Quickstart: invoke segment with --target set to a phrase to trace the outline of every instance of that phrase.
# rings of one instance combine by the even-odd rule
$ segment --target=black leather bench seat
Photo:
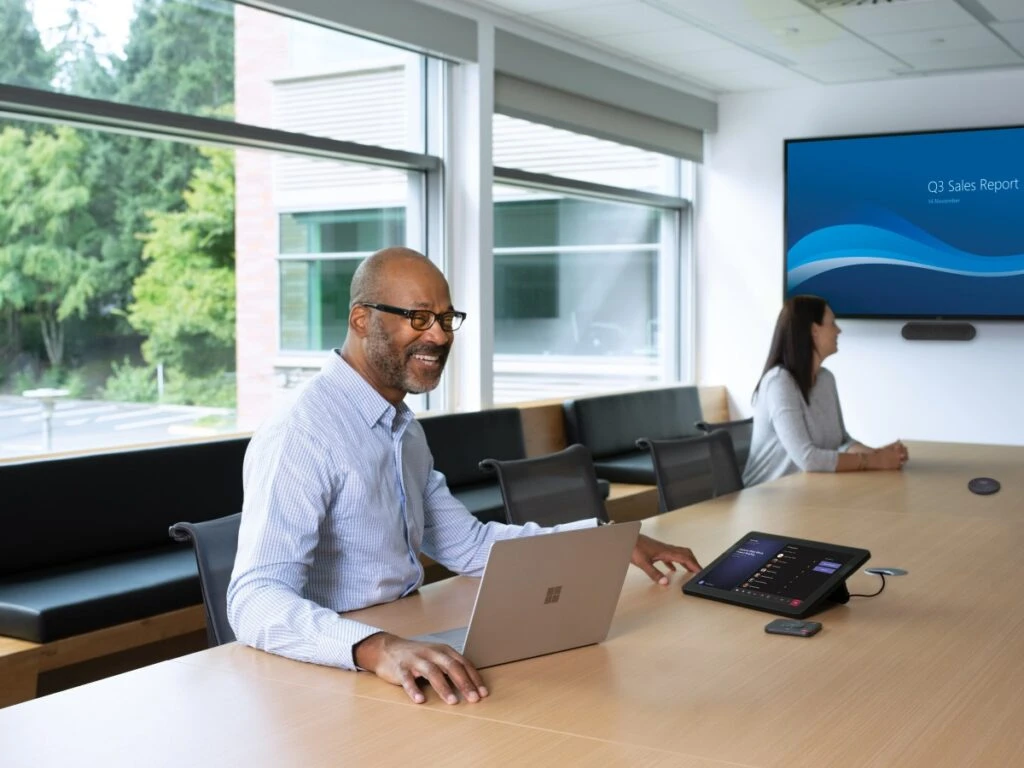
[[[614,482],[652,485],[656,483],[652,459],[647,451],[636,448],[635,441],[640,438],[657,439],[670,439],[700,434],[695,425],[702,417],[698,388],[694,386],[674,387],[589,397],[566,401],[563,405],[569,442],[578,442],[590,448],[598,477]]]
[[[0,579],[0,634],[34,642],[44,643],[198,604],[202,601],[195,558],[192,550],[172,544],[154,550],[94,559],[67,565],[24,572]]]
[[[202,603],[193,549],[169,541],[167,527],[183,519],[199,522],[238,512],[242,504],[241,466],[249,438],[226,438],[217,440],[0,464],[0,505],[4,514],[4,529],[0,539],[0,634],[43,643],[158,615]]]

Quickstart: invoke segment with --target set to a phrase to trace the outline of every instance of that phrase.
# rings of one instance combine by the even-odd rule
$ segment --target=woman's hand
[[[908,453],[906,448],[900,440],[896,442],[874,450],[867,457],[867,464],[868,468],[876,470],[900,470],[908,458]]]

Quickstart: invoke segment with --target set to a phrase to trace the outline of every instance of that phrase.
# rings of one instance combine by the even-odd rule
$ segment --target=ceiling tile
[[[892,78],[895,70],[904,70],[908,68],[892,64],[890,59],[882,55],[869,58],[839,62],[823,62],[810,65],[801,65],[793,68],[823,83],[839,83]]]
[[[1018,51],[1024,54],[1024,21],[1016,22],[1000,22],[992,24],[992,28],[999,33],[1001,37],[1008,41]]]
[[[823,41],[795,41],[784,46],[765,46],[762,50],[775,55],[802,64],[811,64],[819,62],[865,59],[884,55],[878,48],[852,35],[837,40]]]
[[[900,56],[917,70],[943,70],[966,69],[989,66],[1018,65],[1024,63],[1024,57],[1004,45],[983,48],[951,51],[932,51],[907,54]]]
[[[529,14],[573,8],[585,8],[604,3],[587,2],[583,0],[476,0],[475,4],[493,8],[501,12],[516,14]],[[613,4],[615,0],[609,0],[608,4]]]
[[[991,47],[999,47],[1000,41],[983,25],[975,25],[876,35],[871,36],[872,42],[889,52],[897,55]]]
[[[728,92],[737,92],[757,90],[766,90],[786,88],[803,87],[816,84],[814,80],[780,65],[772,65],[772,69],[767,67],[750,70],[723,71],[710,74],[705,78],[713,88]]]
[[[774,63],[771,60],[737,47],[696,52],[681,50],[670,52],[666,51],[658,56],[648,58],[652,63],[667,66],[683,66],[687,71],[700,72],[707,72],[733,70],[754,69]]]
[[[570,34],[586,38],[595,38],[622,34],[655,31],[661,29],[685,26],[685,22],[637,1],[613,5],[573,9],[535,14],[531,18],[535,21],[559,28]]]
[[[1019,0],[976,0],[997,19],[1003,21],[1024,20],[1024,3]]]
[[[776,19],[725,25],[719,27],[725,34],[757,47],[783,46],[787,47],[812,42],[843,39],[856,39],[851,34],[833,21],[823,16],[813,15],[811,16],[783,17]]]
[[[908,0],[900,3],[874,3],[833,9],[824,11],[826,15],[856,33],[867,36],[899,32],[961,26],[977,23],[973,16],[952,0]]]
[[[600,45],[638,56],[649,56],[677,50],[700,51],[730,48],[734,45],[723,38],[692,26],[653,31],[599,38]]]
[[[721,24],[755,22],[760,20],[805,15],[817,15],[814,11],[796,0],[644,0],[650,4],[668,10],[675,10],[681,14],[713,24]]]

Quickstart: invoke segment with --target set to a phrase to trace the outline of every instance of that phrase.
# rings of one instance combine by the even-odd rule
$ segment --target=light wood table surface
[[[652,584],[637,569],[630,569],[608,640],[603,644],[484,670],[491,697],[478,704],[445,705],[429,692],[426,705],[411,705],[403,691],[373,677],[302,664],[232,644],[0,711],[0,765],[6,766],[95,765],[268,765],[411,764],[770,766],[1012,766],[1024,764],[1024,617],[1019,564],[1024,543],[1024,448],[910,443],[911,461],[903,472],[800,475],[645,521],[645,534],[690,546],[705,564],[751,529],[869,548],[873,565],[903,566],[910,575],[891,579],[882,595],[829,609],[818,617],[826,628],[812,639],[765,635],[769,614],[682,595],[678,576],[668,588]],[[429,586],[408,599],[353,614],[388,630],[411,634],[465,624],[475,592],[476,580],[460,578]],[[968,493],[966,481],[977,475],[996,476],[1004,487],[987,498]],[[859,573],[850,580],[851,592],[875,592],[879,579]]]

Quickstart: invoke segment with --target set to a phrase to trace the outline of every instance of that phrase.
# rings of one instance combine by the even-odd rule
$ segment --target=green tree
[[[9,127],[0,132],[0,304],[15,311],[31,311],[39,317],[47,356],[52,366],[61,366],[64,354],[64,323],[73,316],[83,317],[97,288],[97,261],[89,256],[95,237],[95,223],[89,212],[89,188],[83,181],[81,170],[85,146],[73,128],[60,127],[53,131],[35,131],[30,135],[21,129]]]
[[[123,59],[112,59],[113,100],[134,105],[198,115],[230,116],[234,85],[234,26],[232,5],[225,2],[184,3],[161,0],[138,0]],[[183,193],[196,167],[204,161],[193,145],[111,134],[107,134],[90,141],[89,177],[93,188],[93,213],[106,236],[101,246],[105,271],[106,303],[123,308],[130,300],[132,282],[143,269],[139,234],[149,229],[149,213],[183,210]]]
[[[25,0],[0,0],[0,83],[24,87],[47,88],[56,75],[56,57],[44,48],[31,14],[27,8]],[[6,361],[16,356],[21,350],[21,313],[12,301],[4,301],[0,292],[0,367]],[[6,277],[0,272],[0,285]]]
[[[47,88],[56,74],[56,57],[44,48],[30,12],[27,8],[25,0],[0,0],[0,83],[33,88]]]
[[[165,363],[172,376],[205,377],[234,368],[235,315],[234,246],[234,173],[233,152],[221,149],[202,149],[201,153],[208,163],[195,169],[189,188],[184,194],[185,210],[178,212],[155,212],[150,215],[151,231],[143,236],[145,270],[134,282],[134,302],[129,306],[128,319],[132,326],[149,338],[143,345],[143,355],[149,364]]]

